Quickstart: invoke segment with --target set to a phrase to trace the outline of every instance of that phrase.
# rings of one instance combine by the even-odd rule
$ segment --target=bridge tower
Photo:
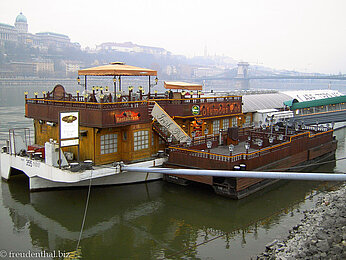
[[[249,84],[248,71],[249,63],[245,62],[239,62],[238,65],[238,69],[236,79],[236,88],[241,90],[245,90],[249,89]]]

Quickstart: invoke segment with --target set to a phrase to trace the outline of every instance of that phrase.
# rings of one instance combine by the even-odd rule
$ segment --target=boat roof
[[[337,90],[327,89],[322,89],[320,90],[300,90],[284,91],[283,93],[288,95],[292,98],[290,100],[295,99],[299,102],[309,101],[314,100],[330,98],[344,95]]]
[[[281,92],[277,93],[260,94],[248,95],[243,95],[242,98],[243,105],[242,109],[243,113],[251,112],[255,112],[260,110],[269,109],[277,109],[284,108],[284,102],[291,99],[291,97]]]
[[[341,103],[346,103],[346,95],[342,95],[344,96],[338,96],[329,98],[312,100],[308,101],[293,103],[291,107],[290,106],[291,110],[293,110],[307,108],[320,106],[333,105]]]
[[[113,62],[108,65],[104,65],[80,70],[78,71],[78,75],[95,76],[157,76],[157,71],[149,69],[143,68],[127,65],[124,64],[126,63],[118,62]]]
[[[183,82],[164,82],[164,87],[167,89],[177,89],[194,90],[202,90],[202,85],[198,84],[195,84]]]

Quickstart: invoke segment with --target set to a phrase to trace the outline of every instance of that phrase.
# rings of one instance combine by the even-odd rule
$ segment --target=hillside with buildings
[[[158,71],[164,77],[168,79],[191,78],[195,78],[218,75],[236,66],[236,61],[228,57],[218,56],[209,56],[206,54],[203,56],[190,58],[180,55],[175,55],[163,48],[157,47],[139,45],[131,42],[118,43],[114,42],[106,42],[96,46],[96,48],[88,48],[82,49],[80,44],[76,42],[71,42],[69,36],[63,34],[52,32],[48,32],[30,33],[28,20],[24,14],[20,13],[15,19],[14,25],[0,23],[0,78],[28,77],[38,77],[42,78],[53,77],[66,78],[75,77],[79,69],[95,65],[106,64],[112,61],[125,61],[129,64],[133,64],[139,66],[149,67]]]
[[[78,42],[71,42],[70,37],[61,33],[47,32],[30,33],[28,20],[22,12],[14,19],[14,25],[6,24],[0,22],[0,78],[75,78],[79,69],[105,64],[114,61],[121,61],[132,65],[151,68],[158,71],[160,78],[168,80],[182,80],[187,79],[201,81],[207,78],[211,79],[226,78],[233,78],[237,76],[237,61],[229,57],[213,55],[208,55],[206,47],[203,56],[197,56],[190,58],[180,55],[175,55],[166,49],[159,47],[145,46],[130,42],[116,43],[118,42],[109,42],[101,43],[94,48],[86,47],[83,50]],[[303,73],[292,71],[279,71],[269,68],[252,64],[248,74],[252,76],[283,75],[308,75],[307,73]]]

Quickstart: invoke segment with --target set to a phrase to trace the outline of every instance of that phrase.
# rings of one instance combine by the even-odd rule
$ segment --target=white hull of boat
[[[98,185],[107,185],[126,184],[156,180],[161,179],[163,174],[157,173],[127,172],[121,172],[115,167],[96,167],[92,170],[85,170],[81,172],[72,172],[66,169],[60,169],[56,167],[48,165],[38,160],[34,160],[27,157],[16,156],[5,153],[0,153],[0,165],[1,177],[6,180],[10,180],[11,172],[15,169],[21,171],[29,177],[29,186],[30,190],[73,187],[88,186],[90,183],[90,179],[93,186]],[[143,162],[132,164],[133,166],[142,167],[160,166],[164,162],[165,158],[159,158]]]

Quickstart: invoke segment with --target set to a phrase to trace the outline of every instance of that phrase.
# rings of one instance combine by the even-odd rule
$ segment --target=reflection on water
[[[86,221],[80,245],[83,259],[179,259],[183,258],[202,259],[210,258],[215,259],[245,259],[263,250],[265,244],[277,238],[286,236],[289,228],[297,223],[302,216],[302,209],[313,207],[316,197],[306,200],[309,196],[316,194],[317,190],[323,190],[334,184],[312,182],[282,181],[260,192],[239,201],[230,200],[216,195],[209,187],[199,185],[188,187],[182,187],[160,181],[150,183],[108,187],[92,187]],[[29,193],[27,178],[19,175],[7,183],[2,182],[0,188],[0,211],[2,235],[0,239],[1,248],[16,250],[50,251],[57,250],[66,252],[75,250],[80,232],[88,189],[74,189]],[[328,172],[345,170],[345,161],[339,161],[320,166],[316,172]],[[6,124],[13,121],[17,125],[28,125],[26,120],[16,121],[21,110],[11,109],[1,111],[1,118],[5,112],[11,115]],[[337,158],[345,157],[345,130],[337,132],[339,143]],[[1,126],[2,134],[5,127]]]
[[[257,240],[261,241],[261,232],[259,228],[269,230],[280,222],[283,213],[291,212],[287,217],[293,218],[305,197],[312,193],[319,183],[303,182],[281,182],[262,192],[239,201],[229,200],[215,195],[211,190],[207,191],[199,186],[187,188],[158,181],[145,184],[92,188],[88,211],[82,239],[80,244],[83,257],[90,259],[98,258],[130,258],[151,259],[170,256],[174,258],[179,258],[183,255],[190,257],[196,257],[200,254],[199,247],[192,248],[198,244],[220,235],[217,242],[225,252],[231,252],[231,240],[240,235],[240,243],[245,247],[247,238],[251,233]],[[1,185],[3,205],[2,209],[9,212],[14,230],[28,229],[28,237],[33,244],[46,251],[58,250],[63,251],[74,251],[76,246],[82,221],[87,193],[87,189],[66,190],[29,193],[27,187],[27,179],[23,176],[17,176],[12,181]],[[208,248],[209,255],[219,255],[206,243],[202,249]],[[189,248],[193,249],[182,252],[181,251]]]

